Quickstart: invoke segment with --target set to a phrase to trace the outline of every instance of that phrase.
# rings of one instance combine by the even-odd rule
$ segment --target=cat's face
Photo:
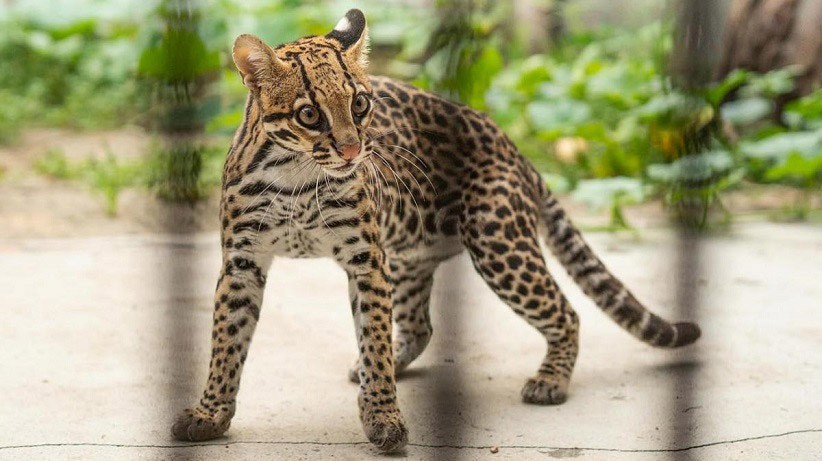
[[[233,57],[246,85],[259,105],[261,112],[261,120],[269,139],[282,149],[308,154],[331,176],[340,177],[349,176],[370,153],[371,144],[366,134],[373,112],[371,87],[365,70],[368,41],[365,18],[360,10],[350,10],[326,36],[308,37],[272,49],[255,36],[243,35],[237,38],[234,46]]]

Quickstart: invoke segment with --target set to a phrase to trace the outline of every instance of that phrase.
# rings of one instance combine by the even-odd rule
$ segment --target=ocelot
[[[210,368],[206,388],[198,404],[181,415],[171,430],[177,439],[197,441],[217,437],[227,430],[234,412],[242,369],[261,309],[268,268],[273,257],[331,257],[346,271],[360,355],[351,376],[359,385],[359,414],[368,440],[386,452],[405,446],[408,436],[396,396],[395,377],[423,352],[433,333],[428,307],[434,273],[439,263],[467,249],[476,270],[501,300],[545,337],[547,352],[536,374],[527,380],[521,393],[525,403],[558,404],[565,401],[578,349],[579,319],[547,270],[540,244],[541,238],[588,296],[625,330],[649,345],[674,348],[694,343],[701,333],[694,323],[670,323],[647,310],[599,261],[546,186],[540,175],[489,117],[477,111],[388,78],[370,77],[366,74],[368,38],[365,17],[359,10],[350,10],[327,35],[304,38],[272,48],[254,36],[237,37],[232,57],[249,91],[244,118],[233,139],[224,170],[221,210],[223,262],[215,297]]]

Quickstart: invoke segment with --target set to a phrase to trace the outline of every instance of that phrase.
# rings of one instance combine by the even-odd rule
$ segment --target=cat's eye
[[[354,99],[352,103],[352,112],[355,116],[360,117],[364,116],[370,108],[370,101],[365,93],[358,93]]]
[[[304,105],[298,109],[297,116],[297,120],[303,125],[308,128],[317,128],[319,125],[321,120],[319,111],[316,107],[309,105]]]

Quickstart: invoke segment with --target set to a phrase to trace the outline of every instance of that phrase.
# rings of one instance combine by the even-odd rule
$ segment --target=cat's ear
[[[278,71],[286,67],[276,56],[272,48],[267,45],[260,39],[252,35],[245,34],[239,36],[235,41],[232,54],[234,63],[242,75],[244,84],[251,89],[258,89],[261,81],[274,78],[278,73]]]
[[[367,66],[368,44],[368,35],[366,19],[362,11],[355,9],[351,9],[345,15],[336,25],[333,30],[326,35],[326,37],[337,40],[342,46],[343,53],[357,62],[364,68]]]

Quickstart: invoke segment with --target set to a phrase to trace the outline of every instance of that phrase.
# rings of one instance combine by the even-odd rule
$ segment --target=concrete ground
[[[400,456],[415,459],[533,459],[574,458],[586,460],[727,459],[809,460],[822,458],[822,230],[817,226],[738,222],[731,234],[707,239],[701,261],[704,272],[685,293],[697,294],[700,301],[697,314],[704,336],[696,346],[678,351],[654,350],[632,339],[602,315],[551,260],[551,266],[582,319],[582,345],[568,403],[553,408],[521,404],[518,393],[525,379],[535,371],[545,350],[541,338],[507,309],[474,274],[464,256],[441,267],[434,293],[434,339],[430,347],[399,384],[400,402],[410,429],[410,445]],[[132,236],[50,240],[0,240],[0,372],[0,460],[51,459],[361,459],[379,456],[366,442],[357,417],[356,387],[345,378],[356,353],[343,273],[327,260],[275,261],[261,318],[245,371],[237,414],[226,438],[194,445],[171,441],[169,429],[174,413],[197,399],[207,371],[211,317],[210,304],[219,264],[217,236],[210,233],[190,236]],[[674,319],[677,273],[675,236],[667,230],[648,230],[637,240],[592,233],[589,240],[613,271],[659,313]]]

